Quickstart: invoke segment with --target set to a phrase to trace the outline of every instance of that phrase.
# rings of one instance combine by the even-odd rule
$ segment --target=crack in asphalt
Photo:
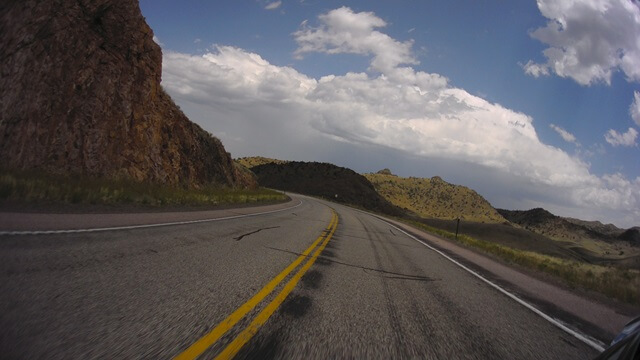
[[[234,238],[237,241],[239,241],[245,237],[259,232],[263,230],[273,229],[278,228],[280,228],[280,226],[275,226],[271,227],[261,228],[251,232],[247,233],[244,234]]]
[[[375,275],[378,276],[392,279],[407,280],[411,280],[424,281],[429,282],[442,280],[424,276],[400,273],[378,269],[371,268],[364,266],[351,264],[328,258],[329,257],[321,255],[317,258],[329,262],[345,266],[350,267],[361,269],[366,273],[372,275],[370,272],[382,273],[384,275]],[[264,247],[266,248],[278,251],[285,252],[299,256],[300,254],[296,252],[272,247],[266,246]]]

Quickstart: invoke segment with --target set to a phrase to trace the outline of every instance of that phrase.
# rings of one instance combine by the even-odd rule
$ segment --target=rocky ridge
[[[513,223],[523,227],[528,230],[559,240],[573,241],[586,239],[590,240],[606,242],[626,241],[631,245],[640,246],[640,228],[636,227],[628,229],[620,229],[611,224],[603,224],[597,221],[587,221],[576,219],[557,216],[542,208],[536,208],[531,210],[521,211],[515,211],[499,209],[500,214]]]
[[[77,0],[27,1],[7,0],[0,5],[0,117],[0,168],[38,170],[58,174],[127,179],[196,187],[213,183],[230,186],[256,186],[255,177],[235,165],[219,140],[189,120],[160,86],[162,54],[160,48],[153,40],[153,33],[143,18],[137,0]]]

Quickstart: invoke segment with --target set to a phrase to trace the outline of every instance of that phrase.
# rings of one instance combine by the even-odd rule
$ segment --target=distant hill
[[[599,221],[588,221],[567,217],[563,218],[568,221],[577,225],[583,226],[586,228],[596,232],[602,234],[614,237],[620,236],[620,235],[624,230],[619,228],[612,224],[604,224]]]
[[[263,157],[259,156],[255,156],[253,157],[244,157],[235,159],[235,161],[249,169],[255,166],[272,163],[279,164],[284,164],[289,162],[289,161]]]
[[[373,185],[363,176],[350,169],[327,163],[307,162],[272,162],[254,166],[250,168],[256,175],[261,186],[326,198],[339,202],[353,205],[391,215],[400,216],[404,214],[403,210],[393,205],[377,193]]]
[[[197,187],[214,183],[233,187],[257,185],[251,174],[236,167],[220,141],[187,118],[161,86],[162,54],[160,46],[154,42],[152,32],[141,13],[137,0],[114,1],[65,0],[61,1],[30,2],[14,1],[3,2],[0,30],[3,70],[0,83],[0,167],[5,169],[34,170],[48,173],[119,179],[123,178],[146,182]]]
[[[640,227],[634,227],[625,231],[617,237],[620,240],[626,241],[635,246],[639,246],[640,248]]]
[[[411,211],[425,218],[450,219],[459,218],[470,221],[497,223],[501,223],[506,221],[491,205],[488,201],[474,191],[466,187],[447,183],[439,177],[427,178],[419,178],[413,177],[405,178],[394,175],[386,168],[377,173],[363,174],[373,184],[378,193],[394,205]]]
[[[640,228],[635,227],[627,230],[620,229],[610,224],[605,225],[596,221],[587,221],[557,216],[542,208],[538,208],[525,211],[514,211],[497,209],[507,220],[528,230],[563,243],[566,248],[579,252],[586,258],[615,261],[617,265],[640,268]]]
[[[589,239],[605,241],[612,241],[625,230],[615,228],[612,224],[606,227],[600,226],[593,222],[589,222],[573,219],[570,220],[553,214],[546,210],[541,208],[536,208],[525,211],[514,211],[499,209],[498,210],[501,215],[511,222],[519,225],[531,231],[560,240],[574,241],[585,238]]]

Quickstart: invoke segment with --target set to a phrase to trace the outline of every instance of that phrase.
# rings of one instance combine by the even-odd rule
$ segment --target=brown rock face
[[[153,39],[153,33],[142,17],[137,0],[58,0],[40,1],[4,0],[0,6],[0,165],[6,168],[35,169],[62,174],[80,174],[92,176],[123,178],[179,185],[196,186],[214,183],[232,186],[241,185],[256,186],[255,178],[236,169],[231,158],[219,140],[188,120],[160,86],[162,53]]]

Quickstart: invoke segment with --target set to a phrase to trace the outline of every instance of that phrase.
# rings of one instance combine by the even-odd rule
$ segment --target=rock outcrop
[[[95,177],[123,178],[186,186],[200,186],[213,183],[231,186],[256,186],[255,178],[235,165],[220,141],[189,120],[160,86],[162,56],[160,47],[153,41],[153,33],[143,18],[137,0],[61,0],[39,1],[5,0],[0,7],[0,167],[14,169],[35,169],[58,174],[80,174]]]

